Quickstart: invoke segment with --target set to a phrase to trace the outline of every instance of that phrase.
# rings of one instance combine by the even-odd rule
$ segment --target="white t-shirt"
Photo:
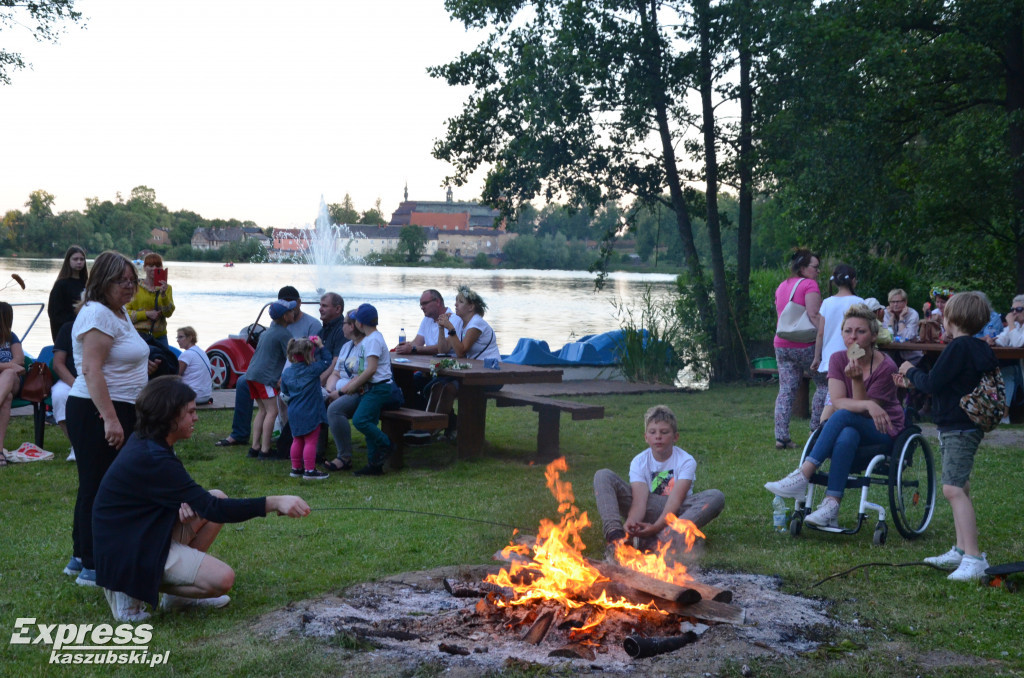
[[[358,347],[362,344],[352,341],[350,341],[342,346],[334,368],[334,372],[337,377],[335,389],[339,390],[345,386],[349,381],[360,373],[358,369],[358,361],[360,354]]]
[[[369,382],[373,384],[388,381],[392,378],[389,350],[383,337],[378,330],[366,336],[359,344],[359,356],[355,375],[365,371],[367,356],[374,356],[378,358],[377,368]]]
[[[480,315],[474,315],[466,326],[457,333],[460,340],[464,340],[466,332],[470,329],[477,329],[480,333],[476,341],[467,352],[466,358],[483,360],[488,359],[500,360],[501,356],[493,330],[483,319]]]
[[[113,338],[111,349],[102,366],[102,372],[112,401],[134,403],[148,380],[149,347],[135,329],[124,310],[125,318],[120,318],[104,304],[91,300],[82,307],[75,320],[72,331],[72,345],[74,361],[78,375],[71,389],[70,396],[91,398],[83,374],[83,336],[88,332],[95,329]]]
[[[186,366],[181,379],[196,392],[197,400],[204,401],[212,397],[212,368],[209,360],[205,353],[198,346],[193,345],[181,353],[178,357],[179,362]]]
[[[630,483],[644,483],[652,494],[666,495],[670,494],[677,479],[690,480],[691,484],[687,496],[692,496],[695,480],[696,462],[694,458],[679,447],[674,446],[671,455],[666,461],[660,462],[655,458],[651,449],[649,448],[638,454],[631,462],[629,474]]]
[[[416,335],[423,337],[426,346],[435,346],[441,329],[436,320],[425,316],[423,317]],[[457,334],[462,328],[462,320],[447,307],[443,312],[450,314],[449,318]]]
[[[846,347],[842,335],[842,324],[845,313],[853,305],[857,303],[864,303],[863,299],[857,295],[841,296],[833,296],[826,298],[822,303],[819,311],[824,321],[824,329],[821,360],[817,371],[824,373],[828,373],[829,360],[832,354],[838,351],[845,351]]]

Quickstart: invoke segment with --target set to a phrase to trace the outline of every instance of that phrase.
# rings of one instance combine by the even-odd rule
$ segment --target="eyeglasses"
[[[421,300],[419,306],[423,307],[427,306],[437,301],[437,299],[429,299],[431,300],[423,301]]]
[[[1015,313],[1024,313],[1024,307],[1015,307],[1011,308],[1011,311]]]
[[[904,299],[890,299],[889,302],[891,304],[906,304],[908,300]]]
[[[128,289],[133,288],[138,286],[138,280],[128,279],[123,279],[115,282],[116,285],[122,288]]]

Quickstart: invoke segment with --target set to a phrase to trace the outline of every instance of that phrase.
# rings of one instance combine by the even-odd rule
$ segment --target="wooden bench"
[[[604,406],[554,399],[536,395],[495,392],[487,395],[493,399],[498,407],[531,406],[539,415],[537,439],[537,451],[539,459],[548,460],[556,458],[559,454],[560,415],[563,411],[571,414],[573,420],[592,420],[604,418]]]
[[[381,411],[381,429],[394,444],[395,448],[390,459],[390,465],[396,469],[402,468],[404,461],[404,441],[403,434],[409,430],[434,431],[446,428],[448,424],[448,414],[432,412],[407,408],[399,408]]]

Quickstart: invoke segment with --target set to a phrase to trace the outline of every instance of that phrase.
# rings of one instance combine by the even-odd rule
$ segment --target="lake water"
[[[337,266],[323,274],[310,265],[270,264],[238,264],[230,268],[220,264],[167,262],[176,311],[169,321],[170,330],[189,324],[195,328],[203,349],[254,321],[263,304],[273,300],[281,286],[295,285],[304,300],[303,310],[318,318],[316,287],[325,279],[327,288],[344,296],[346,310],[367,302],[379,309],[379,328],[390,346],[397,342],[400,328],[404,327],[411,341],[422,317],[417,303],[422,290],[433,287],[441,292],[447,304],[453,306],[457,286],[465,283],[478,292],[489,306],[485,318],[495,329],[502,354],[512,352],[520,336],[543,340],[554,350],[585,335],[600,333],[619,328],[614,304],[635,305],[648,284],[658,298],[674,294],[676,276],[661,274],[612,273],[602,291],[594,291],[594,275],[580,271],[512,270]],[[0,258],[0,288],[10,280],[11,284],[0,293],[0,299],[9,303],[46,302],[61,262],[57,260]],[[26,352],[35,356],[43,346],[51,343],[48,318],[45,310],[24,342]],[[31,318],[27,307],[15,307],[14,331],[22,336]],[[9,278],[17,272],[26,282],[25,291]]]

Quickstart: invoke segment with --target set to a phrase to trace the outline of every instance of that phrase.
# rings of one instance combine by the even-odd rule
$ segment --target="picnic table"
[[[947,344],[943,343],[899,342],[894,342],[884,345],[880,345],[878,349],[888,352],[900,352],[919,351],[936,354],[941,353],[945,348]],[[992,346],[993,351],[997,359],[1024,359],[1024,347],[1010,347]]]
[[[469,363],[471,368],[456,370],[445,369],[438,372],[439,376],[450,377],[458,383],[457,456],[461,459],[473,458],[482,451],[485,440],[487,393],[486,387],[511,384],[558,383],[562,381],[562,370],[551,367],[537,367],[501,362],[499,369],[485,368],[482,360],[459,359],[459,363]],[[409,354],[402,356],[391,356],[392,372],[398,385],[404,390],[411,385],[413,374],[417,372],[429,373],[433,364],[447,356],[428,356]]]

